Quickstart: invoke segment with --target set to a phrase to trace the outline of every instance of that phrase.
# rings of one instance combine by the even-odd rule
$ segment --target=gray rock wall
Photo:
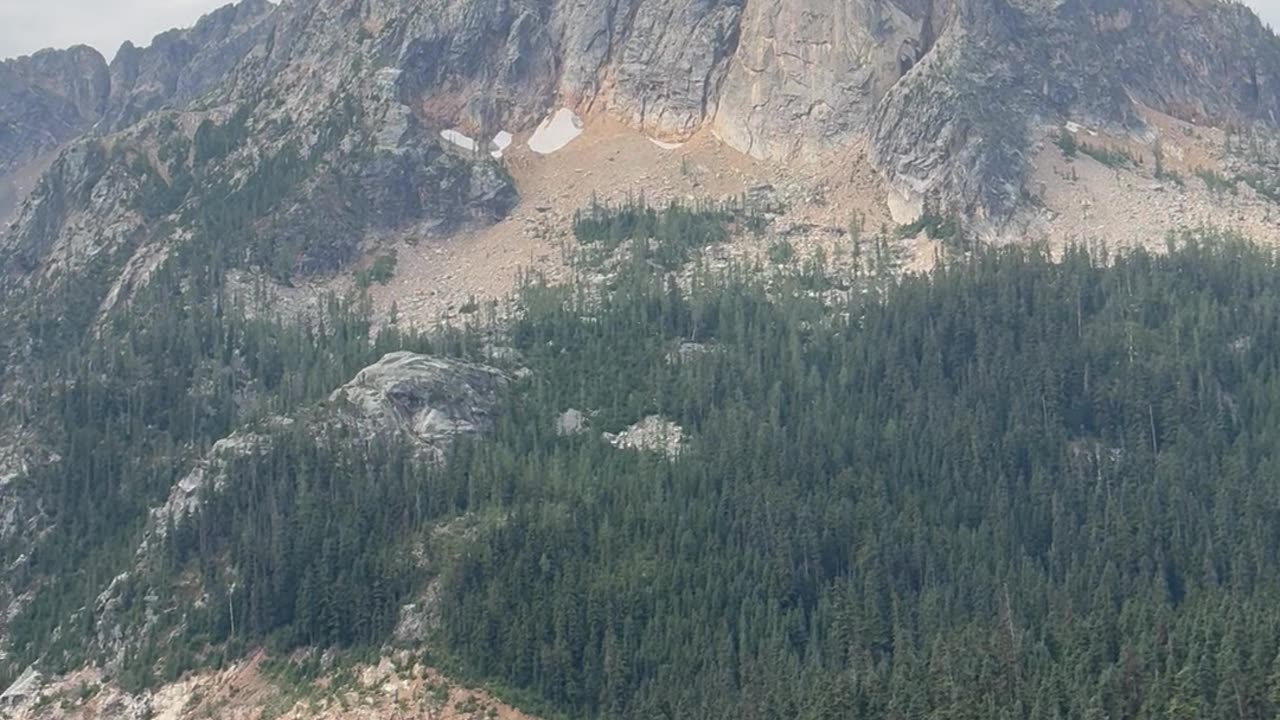
[[[1029,136],[1037,127],[1070,118],[1124,132],[1144,132],[1135,101],[1187,120],[1224,125],[1280,125],[1280,43],[1245,7],[1216,0],[751,0],[299,0],[278,5],[246,0],[210,14],[190,30],[167,32],[143,50],[126,44],[107,73],[97,53],[81,48],[0,65],[0,178],[11,178],[43,153],[97,129],[146,143],[147,126],[160,110],[225,116],[237,108],[252,107],[250,134],[224,164],[236,178],[254,172],[252,165],[288,144],[306,153],[323,139],[342,97],[360,98],[361,120],[316,168],[331,177],[301,178],[290,199],[296,209],[356,186],[359,208],[332,203],[321,244],[335,249],[309,265],[326,271],[340,265],[367,231],[421,226],[447,232],[464,222],[498,218],[514,203],[514,188],[491,168],[439,172],[437,132],[456,125],[478,137],[530,128],[559,105],[614,115],[649,134],[676,140],[708,126],[730,145],[753,156],[786,162],[862,142],[889,185],[912,202],[999,222],[1020,204]],[[46,213],[19,230],[29,236],[64,232]],[[258,227],[276,233],[291,216],[287,207]],[[0,212],[21,195],[11,181],[7,192],[0,182]],[[63,197],[63,217],[93,211]],[[361,137],[374,138],[376,154],[359,147]],[[58,247],[47,236],[35,247]],[[200,203],[199,184],[187,202]]]
[[[110,89],[110,81],[105,60],[92,48],[82,46],[60,51],[48,50],[26,57],[0,62],[0,223],[33,183],[33,179],[21,176],[33,173],[41,159],[67,142],[87,132],[97,123],[105,109]]]

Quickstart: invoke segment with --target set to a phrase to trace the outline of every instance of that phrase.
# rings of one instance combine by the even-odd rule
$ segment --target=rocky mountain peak
[[[45,156],[65,142],[90,130],[99,120],[105,110],[110,90],[110,81],[106,62],[96,50],[86,46],[79,46],[64,50],[45,50],[32,55],[0,62],[0,222],[4,219],[18,198],[29,190]]]
[[[111,97],[105,120],[108,128],[123,129],[143,118],[148,113],[168,105],[182,105],[195,99],[228,80],[228,74],[259,39],[254,31],[274,7],[265,0],[243,0],[237,4],[225,6],[203,17],[190,29],[169,31],[158,36],[144,49],[127,42],[121,47],[111,65]]]
[[[15,99],[0,106],[8,130],[0,140],[0,170],[16,203],[18,171],[70,141],[102,147],[78,151],[91,159],[112,148],[98,171],[132,177],[105,210],[92,208],[92,192],[68,198],[60,187],[96,187],[94,176],[66,177],[41,189],[29,177],[21,187],[36,190],[1,244],[36,268],[50,252],[83,257],[86,247],[154,246],[153,221],[165,216],[193,235],[190,218],[208,217],[212,200],[237,187],[272,186],[259,202],[240,207],[251,265],[276,265],[275,274],[331,272],[350,262],[364,239],[398,233],[443,235],[468,224],[492,222],[513,208],[519,188],[485,152],[473,157],[441,142],[440,131],[453,128],[480,138],[531,129],[557,107],[573,107],[586,117],[612,117],[658,140],[681,141],[707,130],[732,149],[764,162],[812,165],[861,147],[905,223],[929,209],[999,229],[1025,206],[1031,145],[1044,129],[1076,121],[1123,137],[1150,138],[1146,109],[1191,123],[1275,129],[1280,113],[1280,42],[1244,6],[1215,0],[859,0],[851,3],[826,0],[618,0],[592,5],[562,0],[430,0],[304,0],[276,5],[260,0],[244,0],[209,14],[189,29],[163,33],[144,49],[125,44],[106,74],[100,57],[84,48],[6,64],[0,91]],[[100,226],[109,213],[112,240],[88,242],[78,216]]]

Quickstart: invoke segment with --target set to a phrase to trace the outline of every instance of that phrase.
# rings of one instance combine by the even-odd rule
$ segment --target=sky
[[[128,39],[141,46],[147,45],[156,34],[175,27],[190,27],[202,15],[232,0],[0,0],[0,59],[27,54],[46,47],[66,47],[78,44],[85,44],[96,47],[109,61],[124,41]]]
[[[109,60],[126,39],[140,45],[147,45],[153,36],[170,28],[190,26],[202,14],[230,0],[0,0],[0,58],[14,57],[47,47],[64,47],[82,43],[97,47]],[[1280,31],[1280,0],[1246,0],[1274,28]]]
[[[1250,0],[1247,4],[1251,5],[1260,16],[1264,22],[1270,24],[1273,29],[1280,33],[1280,0]]]

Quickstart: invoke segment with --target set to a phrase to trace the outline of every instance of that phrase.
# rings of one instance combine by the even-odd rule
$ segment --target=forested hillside
[[[360,303],[333,303],[326,318],[307,326],[246,311],[228,295],[219,259],[192,250],[173,257],[129,312],[84,341],[33,320],[10,328],[60,364],[34,379],[21,411],[46,419],[56,461],[30,483],[47,522],[37,538],[8,537],[3,560],[31,595],[10,625],[9,674],[34,661],[55,670],[106,660],[137,689],[263,646],[277,655],[305,647],[375,650],[388,641],[402,607],[429,585],[438,591],[439,628],[415,640],[437,660],[570,718],[1273,718],[1280,710],[1280,350],[1280,266],[1272,253],[1208,232],[1177,238],[1166,255],[1077,248],[1054,260],[1041,248],[981,248],[943,263],[930,276],[837,278],[816,258],[789,272],[702,268],[698,248],[720,241],[729,210],[629,209],[585,214],[576,225],[582,244],[615,253],[614,274],[593,285],[526,284],[514,322],[483,319],[429,338],[391,327],[377,334]],[[490,436],[455,442],[444,463],[428,462],[394,439],[368,440],[319,421],[335,412],[327,393],[384,353],[404,349],[492,362],[494,341],[510,345],[519,359]],[[214,441],[246,427],[266,438],[198,508],[140,546],[150,508]],[[682,428],[678,453],[622,449],[601,439],[654,415]],[[582,423],[566,432],[565,411],[580,410]],[[667,273],[692,257],[691,272]]]
[[[1279,278],[1273,256],[1214,236],[1188,239],[1168,256],[1071,251],[1057,264],[1035,249],[989,250],[833,309],[810,299],[825,279],[814,269],[768,290],[752,277],[700,278],[691,292],[636,279],[598,307],[563,296],[518,325],[517,337],[539,372],[513,423],[496,439],[459,456],[448,473],[470,481],[469,509],[506,515],[445,576],[444,632],[450,647],[476,671],[536,691],[576,717],[1270,718],[1280,709],[1280,566],[1280,484],[1275,463]],[[654,412],[674,419],[693,439],[677,460],[614,451],[591,437],[558,441],[543,418],[568,406],[597,409],[604,430]],[[707,352],[674,364],[666,357],[673,342],[706,343]]]

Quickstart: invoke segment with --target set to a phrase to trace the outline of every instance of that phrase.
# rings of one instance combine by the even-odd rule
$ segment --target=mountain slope
[[[313,694],[401,644],[431,655],[417,662],[493,682],[551,712],[627,718],[872,716],[1265,717],[1276,712],[1276,500],[1269,473],[1276,258],[1225,233],[1179,234],[1168,256],[1081,250],[1077,242],[1141,248],[1190,223],[1222,223],[1273,241],[1280,208],[1280,43],[1242,6],[1210,0],[802,0],[292,0],[244,0],[106,62],[92,50],[51,51],[0,65],[0,172],[14,205],[0,239],[0,680],[49,674],[53,691],[17,699],[37,717],[48,701],[87,718],[121,704],[144,715],[148,694],[225,690],[216,669],[256,674],[246,654],[263,650]],[[1044,240],[1047,249],[993,249],[983,240]],[[521,273],[528,265],[556,268],[563,283]]]

